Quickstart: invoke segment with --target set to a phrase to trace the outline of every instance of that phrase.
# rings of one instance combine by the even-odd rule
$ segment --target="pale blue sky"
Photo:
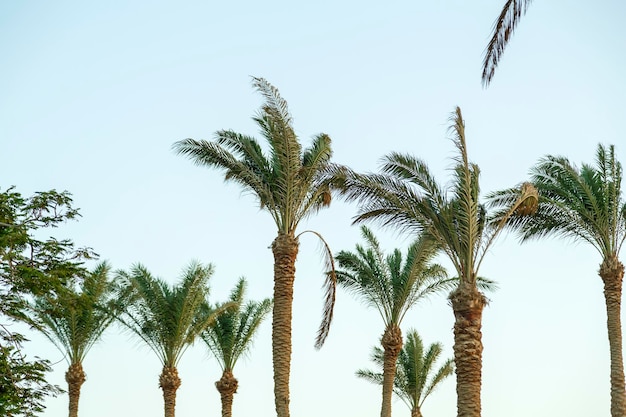
[[[171,152],[172,142],[189,137],[210,139],[218,128],[257,134],[251,118],[262,101],[250,86],[250,75],[264,77],[276,86],[289,103],[302,143],[321,131],[332,136],[335,161],[363,171],[376,171],[378,158],[390,151],[409,152],[427,161],[443,183],[455,148],[446,138],[447,118],[457,104],[465,115],[470,158],[481,166],[484,193],[523,181],[531,165],[544,154],[562,154],[577,162],[592,162],[597,143],[616,144],[619,159],[626,161],[626,141],[622,127],[626,106],[626,31],[623,24],[626,8],[624,2],[534,1],[506,52],[490,89],[480,87],[482,54],[503,1],[377,2],[292,2],[271,0],[266,2],[98,2],[0,2],[0,188],[16,185],[23,194],[52,188],[70,190],[84,218],[58,230],[58,235],[92,247],[118,269],[142,261],[153,273],[173,282],[191,259],[214,263],[213,300],[224,300],[239,276],[248,277],[251,296],[258,299],[272,295],[272,254],[268,248],[276,233],[271,218],[235,185],[223,185],[221,173],[198,167]],[[520,246],[512,235],[500,239],[483,264],[482,274],[500,283],[484,313],[483,416],[600,416],[609,414],[609,364],[602,287],[597,272],[600,260],[591,247],[552,240]],[[315,239],[306,236],[302,241],[296,274],[291,395],[292,416],[366,417],[379,415],[380,389],[354,377],[356,369],[369,366],[369,353],[383,331],[379,317],[339,291],[333,328],[325,347],[315,352],[313,342],[322,306],[322,272]],[[114,326],[84,361],[88,379],[82,390],[80,412],[85,417],[162,414],[162,397],[158,385],[160,366],[154,354]],[[234,415],[274,416],[269,322],[263,326],[249,358],[236,366],[240,387],[234,403]],[[219,396],[213,385],[222,372],[201,344],[191,348],[181,361],[177,416],[220,415]],[[451,358],[453,315],[443,295],[414,309],[405,320],[403,330],[416,326],[426,343],[440,341]],[[322,232],[334,251],[353,248],[359,240],[359,228],[349,225],[357,207],[338,202],[301,226]],[[65,361],[52,344],[32,332],[28,352],[57,362],[49,381],[64,386]],[[426,403],[423,415],[452,416],[456,411],[454,378],[450,379]],[[67,396],[49,400],[45,417],[66,415]],[[385,248],[406,247],[406,237],[380,231]],[[394,400],[394,416],[408,416],[408,408]]]

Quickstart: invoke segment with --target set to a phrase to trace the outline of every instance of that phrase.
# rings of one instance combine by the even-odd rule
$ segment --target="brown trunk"
[[[159,387],[163,390],[164,406],[164,417],[175,417],[176,393],[181,384],[181,380],[178,375],[176,367],[164,366],[159,379]]]
[[[391,324],[386,329],[381,340],[381,344],[384,350],[383,376],[382,393],[381,417],[391,417],[391,408],[393,389],[396,371],[397,359],[402,347],[402,335],[401,330],[396,324]]]
[[[298,251],[298,242],[293,235],[280,233],[271,245],[274,256],[274,299],[272,323],[272,348],[274,375],[274,383],[275,405],[277,417],[289,417],[289,385],[291,354],[291,335],[292,331],[291,322],[292,318],[293,288],[295,276],[295,263]]]
[[[81,385],[87,380],[81,363],[72,363],[69,367],[65,375],[66,382],[68,383],[69,409],[69,417],[78,417],[78,409]]]
[[[420,409],[419,406],[416,405],[411,411],[411,417],[422,417],[422,414]]]
[[[222,406],[222,417],[232,417],[232,409],[233,397],[237,390],[238,386],[238,382],[230,370],[225,370],[222,375],[221,379],[215,383],[217,389],[220,394]]]
[[[481,394],[482,350],[483,350],[481,329],[482,313],[487,299],[475,287],[462,284],[449,295],[455,317],[454,334],[454,356],[457,381],[456,385],[457,393],[457,417],[481,417]]]
[[[599,272],[604,284],[604,292],[607,314],[607,323],[610,353],[611,410],[611,417],[624,417],[626,414],[626,391],[622,350],[621,313],[622,284],[624,275],[624,266],[615,256],[604,259]]]

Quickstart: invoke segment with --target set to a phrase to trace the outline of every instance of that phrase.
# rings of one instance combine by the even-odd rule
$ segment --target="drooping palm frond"
[[[110,264],[103,262],[98,265],[82,279],[78,288],[70,286],[60,290],[56,294],[36,297],[29,309],[34,327],[43,334],[63,353],[69,364],[82,362],[92,346],[100,340],[103,333],[114,319],[114,311],[110,310],[109,306],[114,296],[114,287],[109,278]]]
[[[483,61],[482,82],[485,87],[489,85],[495,74],[495,71],[500,61],[504,51],[510,40],[521,18],[526,12],[532,1],[533,0],[507,0],[503,8],[494,25],[492,36],[485,51],[485,56]]]
[[[265,299],[259,302],[251,301],[244,304],[246,284],[245,279],[241,278],[231,293],[228,301],[235,306],[223,313],[205,330],[201,333],[201,337],[218,361],[223,371],[232,371],[238,359],[250,349],[252,341],[257,329],[271,310],[272,303],[270,299]]]
[[[330,247],[320,233],[312,230],[305,230],[298,235],[298,239],[302,234],[309,233],[313,234],[318,238],[321,245],[321,252],[325,270],[326,270],[325,279],[323,286],[324,290],[324,302],[321,322],[318,329],[314,345],[316,349],[320,349],[323,345],[329,333],[332,320],[336,295],[337,277],[334,259]]]
[[[196,337],[210,325],[224,309],[233,307],[229,304],[216,309],[210,307],[207,299],[209,294],[208,282],[213,270],[212,264],[206,266],[193,262],[182,274],[180,283],[171,287],[163,280],[152,276],[144,266],[137,264],[128,271],[118,271],[117,276],[122,291],[125,295],[119,298],[127,300],[125,307],[117,317],[120,323],[146,343],[157,355],[164,366],[176,366],[180,358],[189,345],[193,343]]]

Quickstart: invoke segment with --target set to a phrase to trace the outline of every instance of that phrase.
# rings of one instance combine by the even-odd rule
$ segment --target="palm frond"
[[[494,25],[493,32],[485,52],[485,56],[483,61],[482,82],[485,87],[489,85],[495,74],[495,71],[500,61],[504,51],[510,40],[521,18],[526,12],[532,1],[533,0],[507,0]]]
[[[322,318],[317,334],[314,346],[318,349],[322,347],[328,335],[332,321],[336,296],[337,276],[335,266],[335,261],[329,246],[321,234],[312,230],[306,230],[297,235],[296,240],[304,233],[311,233],[318,237],[322,248],[321,252],[323,257],[324,267],[326,272],[324,286],[324,302]]]

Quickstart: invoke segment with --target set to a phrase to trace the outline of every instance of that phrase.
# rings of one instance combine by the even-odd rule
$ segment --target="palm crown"
[[[105,261],[96,266],[94,270],[86,275],[77,291],[75,288],[66,288],[53,297],[45,296],[37,297],[31,306],[35,327],[45,335],[59,350],[67,355],[66,359],[70,364],[82,362],[90,349],[100,338],[102,334],[115,318],[109,309],[114,297],[114,284],[107,278],[111,268]]]
[[[442,345],[438,343],[431,344],[427,350],[424,349],[423,342],[416,330],[410,330],[407,335],[406,341],[398,357],[398,362],[394,383],[394,392],[412,409],[421,408],[425,400],[441,382],[453,373],[454,363],[452,359],[447,360],[434,372],[435,366],[443,350]],[[358,370],[357,376],[377,384],[382,384],[383,377],[382,373],[368,370]],[[384,360],[383,350],[378,347],[373,347],[372,360],[378,367],[382,368]]]
[[[344,169],[335,175],[337,185],[348,200],[356,200],[361,203],[355,222],[371,220],[402,230],[427,233],[448,256],[453,264],[461,283],[471,286],[477,285],[477,272],[487,251],[504,226],[504,221],[492,223],[488,221],[486,209],[479,201],[479,166],[468,161],[464,124],[460,108],[457,107],[451,118],[452,140],[460,154],[454,158],[453,180],[449,190],[440,187],[425,162],[410,155],[392,153],[382,159],[381,174],[356,174]],[[536,192],[527,188],[517,199],[509,210],[509,215],[527,200],[536,198]]]
[[[204,140],[187,139],[175,143],[174,148],[178,153],[190,157],[196,164],[220,168],[226,171],[225,179],[239,183],[257,197],[262,208],[270,212],[279,230],[284,233],[293,233],[302,219],[330,203],[330,191],[327,178],[324,173],[332,155],[330,137],[324,133],[316,135],[311,146],[303,150],[294,131],[286,101],[281,97],[276,88],[263,79],[253,77],[253,85],[267,101],[253,119],[259,127],[262,135],[269,145],[269,155],[265,154],[256,138],[228,130],[217,131],[215,143]]]
[[[146,268],[139,264],[133,266],[129,272],[119,271],[118,277],[123,292],[121,298],[127,306],[118,317],[122,324],[139,337],[155,352],[164,366],[175,367],[186,348],[194,342],[196,337],[212,323],[220,312],[232,306],[230,304],[214,309],[210,307],[207,300],[209,292],[208,282],[214,268],[210,265],[204,266],[193,262],[183,273],[181,283],[172,287],[163,280],[152,276]]]
[[[531,171],[531,182],[539,190],[539,208],[534,216],[515,215],[510,218],[508,226],[519,232],[522,240],[552,235],[582,240],[588,242],[604,257],[617,256],[626,237],[626,204],[621,197],[622,165],[615,159],[614,146],[607,148],[600,144],[597,149],[595,167],[585,163],[579,168],[564,157],[547,155]],[[507,208],[517,197],[518,193],[517,189],[513,188],[491,194],[490,199],[492,205],[500,208],[500,213],[506,212]]]
[[[445,288],[449,288],[453,280],[448,279],[444,268],[437,264],[430,263],[436,254],[438,249],[433,240],[426,236],[421,237],[411,245],[404,260],[401,251],[396,249],[390,255],[385,256],[378,241],[369,228],[362,226],[361,231],[367,246],[356,244],[356,252],[342,251],[335,256],[340,268],[337,272],[337,279],[339,284],[346,289],[356,295],[368,305],[377,308],[386,326],[392,324],[399,324],[408,310],[419,300]]]
[[[200,335],[218,361],[223,370],[228,370],[232,371],[238,359],[251,347],[251,343],[256,331],[271,309],[272,304],[270,299],[265,299],[260,302],[249,301],[244,304],[244,299],[247,282],[241,277],[229,298],[230,303],[234,304],[233,308],[223,313]]]

